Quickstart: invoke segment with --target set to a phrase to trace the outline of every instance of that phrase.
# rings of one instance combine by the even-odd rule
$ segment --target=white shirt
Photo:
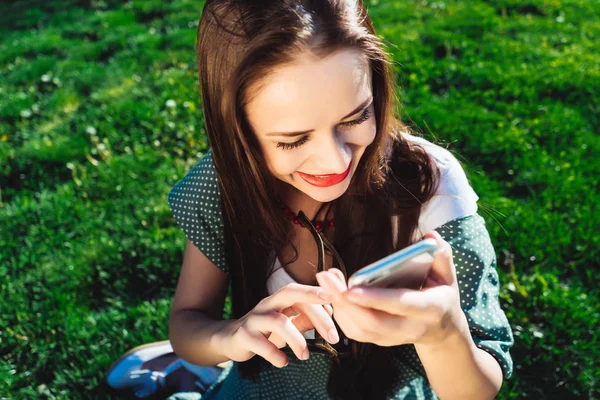
[[[474,215],[477,211],[477,202],[479,198],[470,185],[462,166],[454,156],[447,150],[424,139],[406,134],[402,134],[408,139],[422,145],[429,155],[433,157],[440,171],[440,184],[436,192],[429,201],[423,205],[420,216],[418,226],[420,237],[430,231],[458,218]]]

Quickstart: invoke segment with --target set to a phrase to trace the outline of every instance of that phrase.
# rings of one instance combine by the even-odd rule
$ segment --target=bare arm
[[[188,241],[169,321],[170,339],[175,352],[184,359],[196,365],[212,366],[231,359],[235,361],[245,361],[257,354],[279,368],[287,364],[287,355],[278,349],[288,344],[299,359],[306,359],[308,351],[302,332],[315,328],[323,335],[327,335],[335,327],[330,313],[322,307],[330,302],[322,297],[323,289],[318,287],[291,283],[282,288],[272,295],[262,300],[247,314],[236,320],[222,320],[222,312],[227,289],[227,275],[217,268],[197,247]],[[298,309],[302,311],[302,315],[294,315]],[[329,339],[334,343],[338,339]]]
[[[222,312],[227,289],[228,280],[227,275],[213,264],[195,245],[188,241],[185,249],[184,258],[170,315],[169,326],[169,337],[175,352],[184,359],[196,365],[215,365],[227,360],[211,340],[217,332],[224,330],[238,322],[234,320],[222,320]]]
[[[436,394],[442,399],[458,399],[463,400],[474,399],[479,400],[494,399],[502,386],[503,378],[502,371],[499,364],[494,357],[485,351],[476,347],[467,329],[466,333],[451,337],[442,345],[434,347],[415,345],[417,352],[426,372],[429,381]]]
[[[446,236],[453,249],[453,260],[456,266],[459,283],[461,303],[463,308],[461,329],[442,344],[430,347],[414,345],[427,373],[431,385],[441,399],[493,399],[500,390],[505,376],[510,376],[512,365],[507,349],[513,342],[510,326],[500,306],[498,298],[498,276],[495,268],[496,264],[495,252],[483,220],[480,216],[476,215],[459,221],[451,222],[437,229]]]

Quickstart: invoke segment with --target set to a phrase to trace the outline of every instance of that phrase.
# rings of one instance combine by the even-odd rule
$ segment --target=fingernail
[[[303,360],[307,360],[309,357],[309,353],[310,355],[308,348],[307,348],[303,351],[302,358]]]
[[[336,329],[334,328],[332,328],[332,329],[328,331],[328,335],[330,343],[337,343],[339,340],[339,336]]]
[[[326,301],[330,301],[331,298],[330,293],[329,291],[323,288],[320,288],[317,293],[317,296],[322,299]]]

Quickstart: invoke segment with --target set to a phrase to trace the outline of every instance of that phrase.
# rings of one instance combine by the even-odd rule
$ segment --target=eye
[[[308,136],[303,137],[297,141],[292,143],[287,143],[281,142],[277,143],[276,148],[281,148],[285,150],[289,150],[297,148],[301,146],[308,141]]]
[[[340,124],[340,126],[346,129],[361,124],[367,120],[368,120],[370,116],[370,112],[368,108],[366,108],[360,116],[355,120]]]

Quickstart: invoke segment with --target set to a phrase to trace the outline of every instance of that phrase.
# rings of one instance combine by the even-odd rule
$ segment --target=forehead
[[[371,94],[371,77],[370,64],[360,51],[347,49],[330,54],[324,58],[318,58],[309,53],[303,53],[291,63],[274,69],[266,78],[262,80],[251,95],[246,111],[249,121],[258,135],[273,132],[318,129],[318,123],[338,122]]]

